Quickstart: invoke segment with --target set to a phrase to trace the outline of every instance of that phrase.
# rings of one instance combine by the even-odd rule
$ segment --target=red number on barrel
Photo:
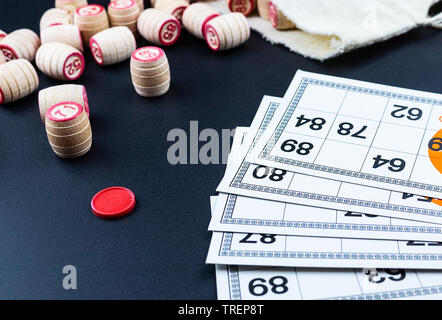
[[[73,62],[68,64],[66,67],[68,75],[71,76],[75,74],[81,67],[81,62],[77,57]]]

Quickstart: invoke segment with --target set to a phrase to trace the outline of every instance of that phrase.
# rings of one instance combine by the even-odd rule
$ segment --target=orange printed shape
[[[429,142],[428,147],[428,151],[430,159],[434,167],[442,174],[442,129],[441,128],[436,134]]]

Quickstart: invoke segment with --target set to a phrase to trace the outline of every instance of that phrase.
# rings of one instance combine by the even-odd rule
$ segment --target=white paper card
[[[280,99],[265,96],[260,106],[243,145],[234,142],[225,175],[217,189],[218,192],[241,195],[250,197],[280,201],[295,204],[341,211],[346,212],[354,212],[395,218],[412,220],[438,224],[442,224],[442,207],[436,199],[419,196],[404,192],[397,192],[312,176],[266,166],[252,164],[244,160],[247,153],[265,133],[274,116],[275,112],[278,112]]]
[[[248,265],[270,266],[332,268],[364,268],[368,267],[385,268],[426,269],[442,269],[442,242],[402,241],[314,237],[290,236],[267,234],[227,233],[213,232],[212,238],[206,263],[215,264]]]
[[[442,199],[442,95],[393,87],[299,71],[295,76],[272,121],[247,158],[248,162],[319,177],[401,192],[422,195]]]
[[[340,270],[326,269],[282,268],[273,268],[242,266],[226,266],[216,265],[216,271],[218,300],[269,300],[273,299],[282,300],[309,300],[322,299],[345,300],[378,300],[401,299],[414,300],[427,299],[438,300],[442,299],[442,273],[437,271],[393,269],[344,269]]]
[[[442,226],[438,225],[366,214],[333,210],[306,206],[234,195],[220,194],[218,200],[219,205],[214,212],[208,229],[214,231],[271,234],[306,236],[372,239],[438,241],[442,242]]]

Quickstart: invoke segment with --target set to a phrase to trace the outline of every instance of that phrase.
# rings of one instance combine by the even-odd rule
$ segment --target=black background
[[[420,28],[392,40],[355,51],[323,63],[306,59],[279,46],[273,46],[254,33],[245,45],[227,52],[213,53],[203,41],[194,38],[184,31],[177,44],[165,49],[171,66],[172,78],[171,91],[161,98],[143,99],[134,92],[130,78],[129,61],[114,66],[99,67],[86,52],[86,71],[77,83],[85,84],[88,91],[94,140],[92,151],[81,158],[67,161],[57,158],[49,147],[38,110],[37,92],[24,99],[0,108],[0,298],[113,299],[216,299],[215,267],[204,264],[211,235],[206,231],[210,216],[209,199],[223,175],[225,167],[221,165],[170,165],[167,160],[167,151],[171,144],[165,140],[170,129],[179,128],[189,131],[189,120],[199,120],[199,129],[212,128],[218,130],[250,125],[263,94],[278,96],[283,95],[297,69],[434,92],[441,92],[442,74],[442,33],[436,29]],[[89,206],[92,196],[101,189],[116,185],[128,187],[137,195],[137,206],[131,215],[117,221],[105,221],[93,215]],[[8,32],[25,27],[38,31],[38,23],[43,12],[53,6],[53,1],[0,0],[0,29]],[[62,267],[69,264],[76,265],[78,273],[78,290],[64,290],[62,286]],[[40,89],[60,83],[40,74]],[[146,40],[138,39],[138,46],[147,45]],[[106,6],[108,1],[95,1]]]

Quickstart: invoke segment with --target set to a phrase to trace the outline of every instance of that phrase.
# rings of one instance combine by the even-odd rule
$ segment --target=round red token
[[[118,218],[124,216],[128,214],[132,211],[134,207],[136,202],[134,193],[130,190],[126,188],[120,187],[112,187],[103,190],[97,193],[93,198],[91,202],[92,211],[96,215],[101,218]]]

